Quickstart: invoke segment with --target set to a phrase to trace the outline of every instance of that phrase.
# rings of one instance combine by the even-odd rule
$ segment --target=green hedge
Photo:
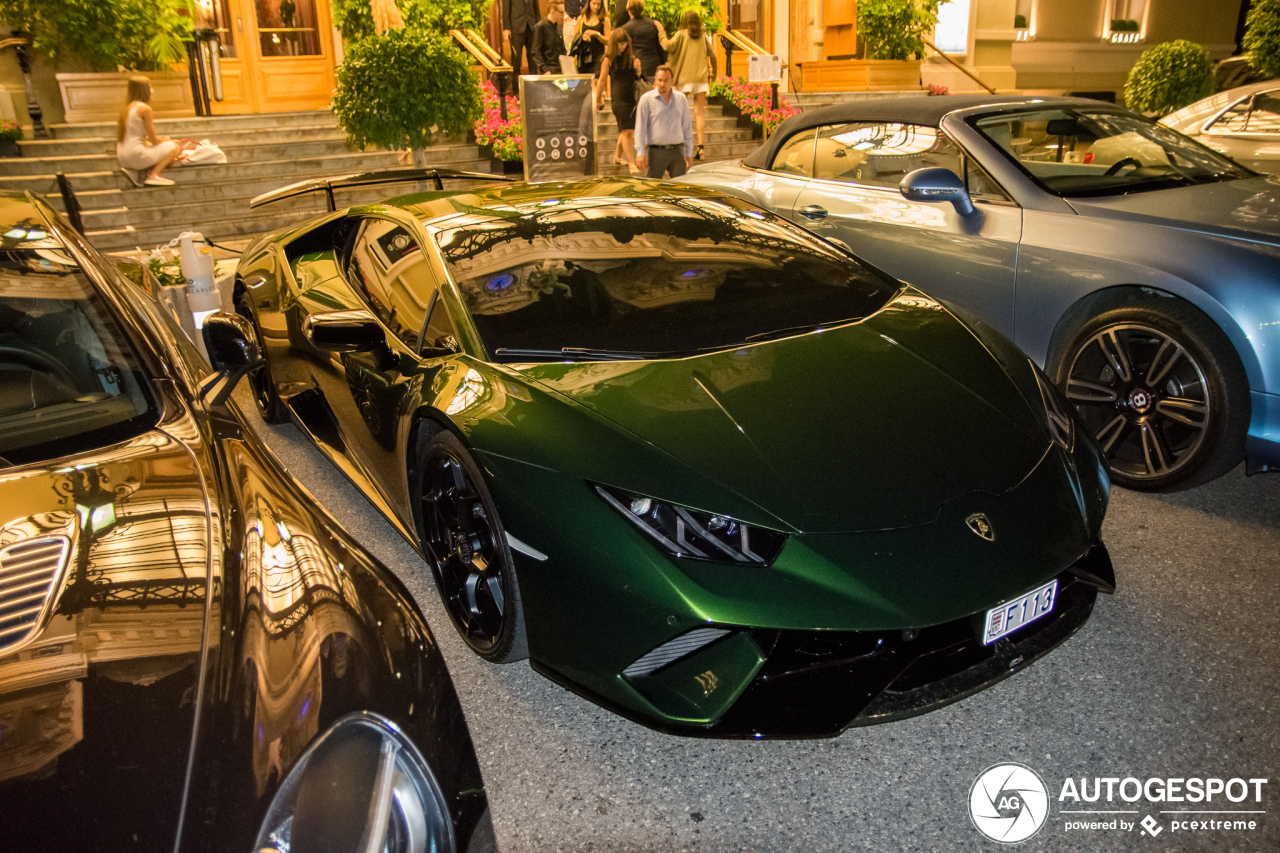
[[[1128,107],[1141,112],[1165,115],[1214,93],[1214,82],[1210,59],[1202,47],[1187,40],[1174,40],[1157,45],[1143,52],[1130,72],[1124,88],[1124,98]]]
[[[1250,65],[1267,78],[1280,78],[1280,0],[1254,0],[1246,19],[1246,31],[1242,44],[1243,49],[1248,53]]]

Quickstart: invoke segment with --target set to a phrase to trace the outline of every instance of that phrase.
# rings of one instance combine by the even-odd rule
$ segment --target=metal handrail
[[[936,55],[940,57],[952,65],[981,86],[991,94],[996,94],[996,90],[984,82],[977,76],[962,65],[944,53],[928,40],[922,38],[921,40],[926,47],[934,51]]]
[[[28,115],[31,120],[33,138],[40,139],[49,139],[49,134],[43,122],[43,113],[36,96],[31,71],[31,40],[24,35],[16,35],[0,42],[0,49],[14,47],[23,77],[24,85],[28,106]]]
[[[464,30],[454,29],[450,31],[451,37],[465,50],[472,55],[488,74],[513,72],[512,66],[503,59],[501,55],[488,44],[480,34],[473,29]]]
[[[749,55],[769,55],[767,51],[755,42],[726,26],[725,29],[718,33],[722,40],[732,43],[736,49],[742,50]]]

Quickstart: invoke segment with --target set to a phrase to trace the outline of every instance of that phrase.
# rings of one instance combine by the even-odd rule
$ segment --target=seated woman
[[[158,137],[155,132],[152,109],[150,105],[151,87],[148,78],[142,75],[134,75],[128,80],[127,103],[118,120],[117,143],[117,157],[125,174],[135,185],[168,186],[175,182],[161,176],[162,170],[176,160],[181,150],[178,143],[166,137]]]

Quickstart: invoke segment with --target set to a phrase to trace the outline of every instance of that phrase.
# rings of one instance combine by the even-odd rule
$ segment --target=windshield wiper
[[[654,352],[567,347],[556,350],[529,348],[504,348],[494,350],[494,356],[502,360],[536,359],[565,360],[645,360],[666,357],[670,354]]]

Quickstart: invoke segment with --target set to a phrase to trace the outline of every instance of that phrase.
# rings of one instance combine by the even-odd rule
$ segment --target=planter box
[[[56,73],[65,111],[65,122],[80,123],[115,121],[126,104],[127,80],[134,72],[105,72],[101,73]],[[195,113],[188,74],[184,72],[147,72],[152,86],[151,105],[156,118],[194,117]]]
[[[804,92],[871,91],[914,91],[920,89],[920,60],[823,60],[797,63]]]

